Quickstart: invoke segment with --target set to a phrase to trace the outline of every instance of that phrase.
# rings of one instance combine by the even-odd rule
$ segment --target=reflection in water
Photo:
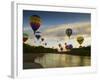
[[[90,57],[86,56],[77,56],[73,55],[61,54],[48,54],[50,53],[46,54],[42,57],[39,57],[35,59],[35,62],[40,63],[44,68],[48,68],[61,67],[69,67],[82,66],[90,66],[90,61],[91,61]]]

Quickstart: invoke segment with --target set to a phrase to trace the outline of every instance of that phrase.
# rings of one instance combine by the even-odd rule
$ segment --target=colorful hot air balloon
[[[74,45],[70,44],[68,45],[69,49],[72,49],[74,47],[72,46]]]
[[[80,36],[78,36],[77,39],[77,41],[80,45],[80,47],[83,42],[84,40],[84,37]]]
[[[72,49],[73,47],[73,45],[71,44],[67,45],[64,47],[67,49]]]
[[[23,42],[26,42],[28,38],[28,35],[25,33],[23,33]]]
[[[40,16],[36,15],[32,15],[31,17],[30,15],[30,25],[32,29],[34,32],[35,33],[39,28],[41,24],[41,20]]]
[[[72,34],[72,30],[73,29],[69,28],[67,30],[66,28],[66,33],[69,38],[70,38],[70,37]]]
[[[35,36],[37,39],[38,41],[41,37],[41,32],[37,31],[36,33],[35,31]]]

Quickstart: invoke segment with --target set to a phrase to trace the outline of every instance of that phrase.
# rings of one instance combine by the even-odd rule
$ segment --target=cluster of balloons
[[[37,15],[34,15],[30,16],[30,25],[34,33],[34,35],[38,41],[40,38],[41,38],[41,42],[45,41],[44,40],[44,38],[42,38],[41,35],[41,33],[38,29],[40,28],[41,22],[41,17]],[[46,41],[44,44],[46,46],[47,45]]]
[[[70,40],[70,36],[72,35],[72,29],[71,28],[67,28],[66,31],[66,33]],[[73,48],[72,44],[67,45],[67,43],[65,43],[65,48],[68,49],[72,49]]]
[[[37,31],[40,27],[41,23],[41,19],[40,16],[36,15],[32,15],[31,17],[30,15],[30,21],[29,22],[31,27],[33,31],[35,36],[37,39],[38,41],[41,37],[41,32]],[[23,42],[26,42],[28,38],[28,36],[25,32],[23,35]]]
[[[41,32],[37,30],[39,29],[41,24],[41,20],[40,16],[36,15],[32,15],[31,17],[30,15],[30,25],[33,31],[35,36],[37,39],[38,41],[40,39],[40,37],[42,42],[44,41],[44,38],[42,38],[41,37]],[[66,31],[66,33],[70,40],[70,36],[71,36],[73,31],[72,30],[71,28],[67,28]],[[84,38],[82,36],[78,36],[77,39],[77,41],[80,45],[81,47],[82,42],[83,44]],[[25,34],[24,33],[23,42],[26,42],[28,38],[28,36],[29,35]],[[67,48],[72,48],[73,46],[72,45],[68,45],[68,46],[65,47]],[[57,45],[61,48],[61,44]],[[47,45],[47,43],[44,44]]]
[[[58,45],[61,51],[63,51],[63,48],[61,44],[59,43]]]
[[[73,47],[73,45],[71,44],[67,45],[64,47],[67,49],[72,49]]]
[[[80,48],[82,43],[83,43],[84,39],[84,37],[80,36],[79,36],[77,37],[77,41],[80,45]],[[73,29],[69,28],[67,30],[66,28],[66,33],[69,38],[70,38],[70,37],[72,34],[72,30]],[[70,44],[70,46],[71,46],[71,45]]]
[[[65,48],[66,50],[70,50],[74,47],[72,46],[74,45],[65,43]],[[58,45],[60,50],[63,51],[64,47],[63,49],[62,44],[59,43]]]
[[[46,46],[47,44],[44,40],[46,39],[42,38],[41,37],[41,42],[44,43],[42,44]]]
[[[41,23],[41,19],[40,16],[36,15],[32,15],[31,17],[30,15],[30,25],[33,31],[35,36],[37,39],[38,41],[41,37],[41,32],[40,31],[36,31],[40,28]]]

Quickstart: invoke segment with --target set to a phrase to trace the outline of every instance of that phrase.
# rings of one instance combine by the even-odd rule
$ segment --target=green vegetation
[[[23,53],[53,53],[58,52],[57,49],[47,48],[42,47],[44,46],[37,46],[39,47],[34,46],[26,45],[28,44],[23,44]]]
[[[37,46],[39,47],[35,46],[31,46],[27,44],[23,44],[23,53],[25,54],[29,53],[27,54],[35,54],[37,55],[34,57],[38,56],[42,56],[40,54],[41,53],[43,57],[44,53],[49,53],[62,54],[68,54],[73,55],[86,56],[91,56],[91,46],[84,47],[78,48],[74,48],[68,51],[57,52],[59,51],[56,49],[50,48],[46,48],[42,46]],[[35,53],[39,53],[37,54]]]
[[[87,47],[75,48],[74,48],[70,51],[66,53],[74,55],[87,56],[91,56],[91,46],[87,46]]]

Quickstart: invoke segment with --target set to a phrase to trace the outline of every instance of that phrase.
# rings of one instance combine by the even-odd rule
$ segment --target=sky
[[[40,31],[42,36],[40,36],[44,38],[44,43],[46,43],[47,43],[47,47],[52,47],[57,48],[59,43],[64,47],[64,43],[66,42],[68,44],[72,44],[74,48],[79,46],[79,44],[76,39],[78,35],[79,36],[83,36],[84,37],[84,41],[82,45],[85,46],[91,45],[91,14],[87,13],[79,13],[71,12],[73,13],[69,12],[60,12],[44,11],[23,10],[23,32],[27,34],[28,34],[29,37],[27,41],[25,42],[30,45],[35,45],[39,44],[39,42],[40,41],[36,39],[32,30],[31,26],[29,24],[29,17],[33,15],[37,15],[40,16],[42,22],[40,28],[37,30]],[[71,28],[72,30],[72,34],[70,38],[70,40],[68,37],[65,32],[67,28]],[[43,43],[40,43],[42,46]]]

